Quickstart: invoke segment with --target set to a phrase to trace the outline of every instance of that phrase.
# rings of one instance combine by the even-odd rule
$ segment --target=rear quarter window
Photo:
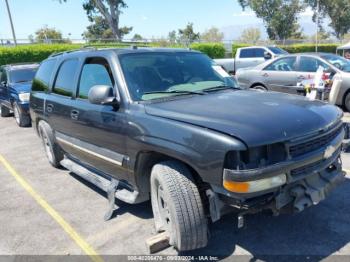
[[[49,89],[49,85],[56,63],[56,59],[52,59],[50,60],[44,61],[40,66],[33,81],[32,88],[33,91],[46,91]]]

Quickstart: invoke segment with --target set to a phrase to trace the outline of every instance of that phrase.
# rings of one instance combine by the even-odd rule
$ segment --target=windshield
[[[37,70],[37,68],[27,68],[25,69],[16,69],[9,71],[10,81],[12,83],[29,82],[33,80],[34,77]]]
[[[350,72],[350,61],[340,56],[336,55],[329,54],[329,55],[320,56],[324,59],[330,63],[334,66],[341,70],[346,72]]]
[[[280,48],[276,47],[269,47],[267,48],[275,54],[284,55],[284,54],[288,54],[288,52]]]
[[[216,64],[207,56],[199,53],[183,52],[154,52],[150,53],[139,53],[125,54],[120,56],[120,62],[132,99],[136,101],[148,100],[172,96],[202,94],[206,94],[202,91],[212,92],[222,90],[222,88],[237,88],[237,83],[220,66]]]

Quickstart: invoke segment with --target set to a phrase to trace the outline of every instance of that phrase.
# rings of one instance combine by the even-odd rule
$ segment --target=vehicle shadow
[[[153,218],[153,215],[151,206],[150,201],[145,202],[140,204],[128,204],[117,199],[115,201],[116,209],[113,214],[112,219],[118,216],[120,216],[126,213],[129,213],[143,219],[148,219]],[[96,186],[77,175],[71,172],[68,174],[100,195],[106,199],[106,203],[108,201],[106,192],[105,192]]]
[[[299,214],[291,215],[282,215],[277,217],[273,217],[264,213],[246,216],[246,228],[239,230],[235,229],[236,217],[234,214],[228,215],[218,222],[212,225],[211,230],[211,237],[207,247],[195,251],[182,253],[182,255],[209,255],[224,259],[230,256],[234,253],[240,255],[250,255],[249,261],[259,260],[268,261],[320,261],[320,259],[325,258],[338,251],[350,242],[350,207],[347,202],[350,198],[350,179],[346,179],[343,185],[337,188],[327,199],[316,206],[310,208]]]

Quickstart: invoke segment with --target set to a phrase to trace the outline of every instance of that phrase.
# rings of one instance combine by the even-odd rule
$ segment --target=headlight
[[[30,97],[30,93],[20,93],[19,96],[20,101],[23,102],[28,102]]]
[[[238,193],[252,193],[262,191],[269,189],[271,189],[284,185],[286,182],[286,176],[285,174],[281,174],[273,177],[252,181],[242,182],[238,182],[234,181],[224,180],[223,185],[225,189],[231,192]]]

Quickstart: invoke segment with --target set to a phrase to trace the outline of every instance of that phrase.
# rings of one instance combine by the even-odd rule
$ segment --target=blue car
[[[31,121],[29,113],[29,99],[31,88],[32,81],[38,68],[39,64],[13,64],[9,65],[5,65],[0,67],[0,95],[1,117],[9,117],[13,113],[17,124],[21,127],[26,127],[31,125]]]

